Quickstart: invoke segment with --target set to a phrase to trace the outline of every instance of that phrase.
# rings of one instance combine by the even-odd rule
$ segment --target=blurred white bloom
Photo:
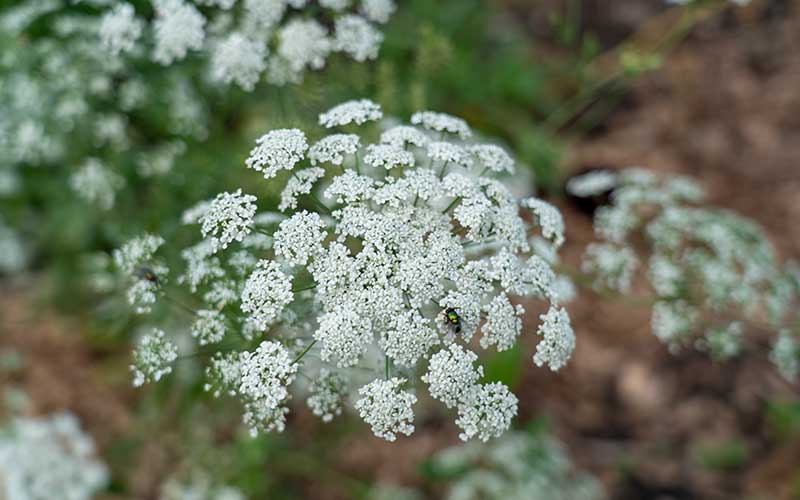
[[[316,21],[311,19],[306,20],[294,18],[283,26],[278,33],[279,43],[276,52],[294,73],[302,73],[306,68],[316,70],[320,69],[325,66],[325,61],[332,49],[332,44],[324,27]]]
[[[560,247],[564,241],[564,232],[565,228],[563,218],[561,214],[556,207],[542,200],[534,198],[529,198],[522,201],[522,205],[530,209],[537,218],[539,226],[542,228],[542,235],[553,242],[556,247]]]
[[[81,431],[77,418],[69,413],[60,413],[40,418],[17,418],[0,429],[0,497],[9,500],[40,500],[56,498],[66,500],[91,500],[108,484],[109,476],[107,468],[98,458],[92,437]]]
[[[312,411],[314,415],[319,417],[325,422],[330,422],[336,416],[341,415],[343,398],[347,390],[347,380],[339,374],[323,367],[320,371],[319,376],[312,381],[309,387],[309,396],[307,399],[307,405]]]
[[[373,102],[367,99],[362,99],[345,102],[336,106],[319,116],[319,124],[327,128],[347,125],[354,122],[358,126],[370,121],[380,120],[383,116],[380,106]]]
[[[594,278],[594,288],[599,289],[608,289],[626,293],[630,291],[632,281],[638,262],[635,254],[632,249],[608,244],[591,243],[587,248],[581,264],[581,270]]]
[[[144,177],[160,176],[169,173],[173,169],[176,159],[186,151],[186,145],[183,141],[177,140],[159,145],[149,151],[142,153],[137,160],[137,170],[140,175]]]
[[[256,140],[257,146],[252,150],[246,161],[246,167],[263,172],[265,180],[273,177],[281,170],[292,170],[298,162],[304,159],[308,146],[304,132],[297,129],[277,129],[269,132]]]
[[[102,45],[113,55],[116,55],[134,50],[136,42],[142,34],[143,30],[143,21],[136,18],[133,6],[127,3],[118,3],[109,11],[104,14],[100,20],[99,33]]]
[[[346,53],[352,57],[355,61],[362,62],[377,58],[379,49],[384,39],[383,34],[361,16],[355,15],[344,15],[336,19],[335,24],[335,35],[333,41],[333,50]]]
[[[394,377],[388,380],[377,379],[358,390],[360,397],[355,403],[355,408],[366,423],[370,425],[375,436],[394,442],[398,433],[410,435],[414,432],[414,415],[412,407],[417,401],[417,397],[413,394],[402,390],[401,387],[407,379]]]
[[[225,39],[217,44],[211,57],[212,77],[225,83],[235,82],[245,90],[249,91],[253,90],[260,77],[261,73],[267,68],[265,59],[267,52],[266,47],[262,42],[250,40],[240,33],[234,32]]]
[[[183,0],[153,0],[154,8],[156,12],[156,18],[153,24],[155,39],[155,49],[153,55],[154,60],[164,65],[169,65],[175,60],[183,59],[189,50],[199,50],[202,46],[205,37],[204,28],[206,20],[196,8]]]
[[[361,8],[363,15],[373,22],[381,23],[382,24],[387,22],[394,13],[396,9],[396,5],[394,0],[362,0],[362,4]]]
[[[469,127],[464,120],[447,114],[429,111],[424,111],[413,114],[411,118],[411,123],[415,125],[420,125],[429,130],[453,134],[458,136],[462,139],[467,139],[472,135]]]
[[[781,330],[770,354],[770,359],[776,366],[781,374],[790,382],[796,382],[800,373],[800,343],[794,335],[788,330]]]
[[[96,158],[90,158],[70,177],[70,184],[73,190],[82,198],[88,202],[96,205],[103,210],[108,210],[112,208],[114,204],[116,191],[122,188],[125,183],[124,178],[109,169]]]
[[[692,331],[698,318],[698,311],[684,301],[659,301],[653,307],[651,325],[654,334],[663,342],[673,347],[679,346]]]
[[[537,333],[543,337],[536,346],[536,352],[533,358],[534,362],[537,366],[547,365],[551,370],[556,371],[565,366],[575,348],[575,336],[566,310],[551,307],[546,314],[540,316],[542,322]]]
[[[144,234],[139,237],[133,239],[124,244],[121,248],[114,250],[113,255],[116,265],[125,273],[131,275],[138,273],[140,267],[149,263],[152,259],[155,253],[166,241],[159,236],[148,234]]]
[[[4,223],[0,217],[0,273],[14,273],[22,270],[26,263],[27,259],[26,252],[22,242],[16,233]]]
[[[240,189],[233,193],[221,193],[213,200],[208,208],[199,219],[203,236],[209,237],[213,251],[227,248],[232,241],[242,241],[252,230],[256,207],[252,202],[257,201],[255,196],[243,194]]]
[[[350,0],[319,0],[320,6],[326,8],[336,11],[340,11],[345,9],[350,5]]]
[[[464,167],[471,167],[473,159],[467,150],[460,146],[452,143],[438,141],[440,142],[432,142],[428,144],[427,149],[428,155],[432,160],[444,163],[452,163]]]
[[[618,175],[612,171],[604,170],[595,170],[579,176],[573,177],[567,182],[566,189],[570,194],[579,197],[589,197],[609,192],[615,188],[619,181]]]
[[[415,127],[404,125],[399,125],[387,130],[381,134],[379,142],[402,148],[409,146],[425,147],[430,140],[426,134]]]
[[[134,375],[133,385],[137,387],[142,385],[146,382],[157,382],[163,376],[172,372],[172,364],[177,358],[177,345],[166,338],[163,330],[154,328],[151,334],[144,335],[139,342],[137,347],[133,354],[133,363],[130,368]]]

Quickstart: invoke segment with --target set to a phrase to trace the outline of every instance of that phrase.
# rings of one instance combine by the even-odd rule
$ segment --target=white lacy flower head
[[[166,338],[164,330],[153,329],[152,333],[142,336],[133,355],[133,363],[130,368],[134,375],[133,385],[137,387],[142,385],[146,382],[158,382],[163,376],[172,372],[172,364],[177,358],[177,347],[175,343]]]
[[[288,351],[278,342],[264,341],[252,352],[244,351],[238,359],[240,378],[238,392],[245,401],[244,421],[250,428],[253,436],[262,430],[268,432],[272,430],[282,431],[285,427],[285,416],[289,411],[284,405],[290,396],[288,387],[294,380],[298,367],[292,360]]]
[[[375,435],[388,441],[395,441],[397,434],[411,435],[414,430],[414,415],[412,407],[417,401],[417,397],[412,393],[402,390],[402,386],[406,383],[406,379],[394,377],[388,380],[382,380],[378,379],[359,389],[360,399],[355,402],[355,408],[366,423],[370,425]]]
[[[362,125],[367,122],[380,120],[383,116],[380,106],[373,102],[367,99],[361,99],[346,102],[336,106],[328,111],[319,116],[319,124],[327,128],[330,128],[347,125],[353,123],[357,125]]]
[[[215,252],[220,249],[225,249],[233,241],[241,241],[251,232],[253,225],[253,218],[257,208],[252,202],[257,201],[255,196],[243,194],[240,189],[232,193],[221,193],[213,200],[208,208],[199,219],[204,237],[210,237],[211,249]]]
[[[456,135],[463,139],[469,138],[472,134],[468,125],[463,119],[443,113],[428,111],[424,111],[413,114],[411,118],[411,123],[415,125],[420,125],[424,128],[433,131],[452,134]]]
[[[246,161],[246,166],[263,173],[266,180],[273,177],[281,170],[292,170],[298,162],[304,159],[308,146],[305,134],[297,129],[279,129],[270,132],[257,139],[257,145],[251,152]]]
[[[155,49],[153,55],[154,60],[164,65],[169,65],[175,60],[179,60],[185,58],[189,50],[198,50],[202,47],[205,37],[204,27],[206,23],[205,17],[192,5],[182,0],[153,0],[156,13],[156,18],[153,24],[155,39]]]
[[[346,53],[356,61],[361,62],[369,60],[373,60],[377,58],[379,49],[383,41],[383,34],[373,25],[363,17],[356,15],[345,15],[336,19],[335,26],[335,35],[332,42],[333,50],[340,52]]]
[[[136,42],[142,34],[144,22],[136,17],[134,9],[132,5],[125,3],[118,3],[109,11],[105,13],[101,19],[99,29],[99,33],[102,45],[113,55],[134,50]]]
[[[263,43],[249,39],[241,33],[233,32],[225,39],[217,44],[212,54],[211,60],[212,74],[213,78],[224,83],[235,82],[245,90],[250,91],[254,89],[262,73],[266,68],[266,58],[267,50]]]
[[[67,500],[89,500],[96,497],[107,485],[109,478],[108,468],[98,459],[93,438],[82,431],[77,418],[69,413],[60,413],[38,418],[17,418],[0,428],[0,469],[2,473],[0,484],[0,497],[12,500],[57,498]]]
[[[706,350],[714,357],[724,359],[738,354],[747,323],[761,323],[765,317],[777,333],[789,326],[795,318],[800,289],[786,281],[787,272],[776,262],[775,251],[761,228],[753,222],[725,210],[697,205],[703,201],[703,189],[685,177],[662,177],[638,168],[611,173],[593,172],[572,179],[568,188],[577,196],[605,193],[611,188],[610,204],[598,208],[595,214],[595,232],[604,242],[590,244],[585,255],[582,270],[590,275],[598,286],[629,293],[640,260],[648,263],[645,275],[655,294],[651,325],[653,333],[672,350],[689,345]]]
[[[396,9],[396,5],[394,0],[362,0],[362,12],[364,16],[373,21],[382,24],[388,22],[390,18],[394,13]]]
[[[297,129],[272,131],[261,137],[246,166],[266,172],[271,184],[284,184],[279,208],[288,214],[256,213],[254,199],[222,193],[219,205],[198,205],[183,216],[186,221],[200,220],[204,239],[182,251],[186,266],[180,280],[202,305],[193,330],[198,343],[242,344],[235,352],[215,355],[207,371],[209,391],[236,395],[243,403],[247,422],[261,430],[282,430],[288,408],[283,402],[260,407],[241,390],[242,356],[256,340],[280,345],[296,357],[292,374],[306,372],[305,355],[314,359],[315,375],[306,404],[325,421],[339,414],[345,385],[363,385],[355,408],[378,436],[391,440],[413,431],[412,387],[423,387],[453,413],[464,439],[489,439],[507,430],[516,411],[517,399],[503,384],[483,383],[478,354],[464,347],[480,331],[479,349],[510,350],[524,334],[522,300],[548,301],[551,312],[543,316],[535,363],[556,370],[566,364],[574,347],[574,336],[566,311],[559,306],[561,286],[550,264],[557,262],[556,248],[563,240],[563,221],[555,207],[535,198],[520,201],[494,176],[509,172],[514,163],[503,149],[463,142],[467,125],[452,116],[423,114],[419,121],[429,128],[401,124],[383,133],[378,144],[368,142],[378,135],[380,108],[369,100],[354,100],[320,115],[320,128],[347,126],[349,134],[328,135],[307,150],[306,133]],[[275,178],[278,170],[292,170],[284,182]],[[543,243],[529,245],[535,233]],[[244,238],[234,237],[240,230],[250,233]],[[243,216],[237,207],[248,206]],[[282,389],[278,401],[287,400]]]
[[[94,204],[102,210],[108,210],[112,208],[115,202],[116,192],[124,186],[125,182],[124,178],[112,171],[97,159],[90,158],[70,177],[70,184],[73,190],[82,198],[88,202]]]

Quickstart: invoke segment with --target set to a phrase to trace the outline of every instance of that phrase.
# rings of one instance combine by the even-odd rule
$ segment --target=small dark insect
[[[153,270],[147,267],[142,267],[137,271],[137,276],[141,279],[146,280],[157,285],[159,284],[158,276],[156,274]]]
[[[454,308],[447,308],[445,312],[446,317],[448,322],[453,326],[455,332],[460,334],[461,330],[461,320],[458,314]]]

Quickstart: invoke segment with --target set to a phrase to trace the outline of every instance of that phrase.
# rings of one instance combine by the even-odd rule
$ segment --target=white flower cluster
[[[602,486],[597,479],[575,468],[561,444],[551,437],[518,431],[512,431],[488,444],[476,442],[466,443],[438,452],[431,461],[431,472],[435,477],[455,478],[447,484],[447,493],[442,497],[446,500],[470,500],[493,499],[522,500],[532,499],[573,500],[602,500],[605,496]]]
[[[133,354],[133,363],[130,368],[134,375],[133,385],[137,387],[142,385],[146,382],[158,382],[163,376],[172,372],[172,364],[177,358],[177,347],[173,342],[166,338],[163,330],[154,329],[152,333],[143,336]]]
[[[144,234],[127,242],[121,248],[114,250],[113,255],[116,266],[132,281],[127,294],[129,303],[135,306],[138,313],[142,314],[150,312],[151,308],[156,302],[162,285],[166,280],[168,268],[155,259],[155,253],[165,242],[163,238],[149,234]]]
[[[510,350],[524,333],[522,300],[547,300],[550,312],[542,316],[535,362],[557,370],[566,364],[574,347],[575,337],[561,299],[570,293],[551,268],[564,237],[564,223],[556,207],[534,197],[518,201],[507,187],[493,176],[513,171],[513,158],[498,146],[464,142],[472,134],[464,121],[441,113],[425,112],[414,115],[421,127],[402,125],[375,134],[332,132],[309,146],[306,134],[298,129],[273,130],[260,138],[245,164],[273,181],[279,171],[288,171],[279,208],[289,214],[257,213],[255,197],[225,193],[184,213],[184,223],[200,223],[204,240],[182,251],[187,267],[180,279],[201,304],[192,331],[199,344],[241,342],[240,350],[214,356],[207,371],[210,391],[238,396],[245,406],[245,420],[256,430],[282,430],[292,381],[307,354],[322,363],[309,388],[308,407],[326,421],[339,414],[351,379],[364,383],[363,374],[375,372],[369,383],[361,386],[355,408],[378,436],[391,440],[413,431],[415,395],[408,388],[421,373],[431,395],[456,412],[462,438],[486,440],[506,432],[517,411],[517,399],[504,384],[483,381],[477,354],[466,347],[479,332],[481,349]],[[319,116],[319,123],[329,130],[341,127],[371,129],[382,114],[379,105],[364,99],[344,103]],[[251,354],[253,340],[263,341],[257,352]]]
[[[40,418],[17,418],[0,429],[0,497],[9,500],[40,500],[57,498],[67,500],[90,500],[106,487],[108,480],[108,471],[105,465],[98,460],[92,438],[81,431],[77,418],[68,412]]]
[[[170,65],[187,58],[190,53],[200,53],[208,58],[211,78],[224,84],[235,83],[245,90],[252,91],[263,76],[269,83],[278,85],[301,81],[305,70],[321,70],[332,53],[343,53],[358,62],[376,59],[384,37],[377,25],[387,23],[396,9],[394,0],[369,0],[362,2],[338,1],[324,1],[315,6],[297,0],[244,0],[200,1],[203,10],[188,0],[150,0],[156,15],[148,27],[144,14],[137,13],[132,4],[122,0],[112,0],[100,20],[98,29],[101,45],[111,57],[147,57],[148,47],[153,47],[150,57],[159,64]]]
[[[582,269],[594,277],[596,286],[628,293],[638,262],[647,262],[646,276],[654,293],[652,328],[655,335],[673,350],[685,345],[694,345],[723,360],[740,352],[744,327],[748,322],[767,323],[778,332],[782,332],[771,357],[779,366],[778,343],[796,342],[799,335],[786,325],[796,324],[800,280],[791,263],[783,267],[777,263],[774,249],[760,227],[751,221],[725,210],[700,206],[703,199],[702,189],[688,179],[680,177],[660,178],[642,169],[628,169],[618,173],[594,172],[572,179],[568,188],[574,196],[585,197],[611,191],[611,204],[599,207],[595,213],[595,232],[605,241],[588,246]],[[639,259],[634,248],[643,251]]]

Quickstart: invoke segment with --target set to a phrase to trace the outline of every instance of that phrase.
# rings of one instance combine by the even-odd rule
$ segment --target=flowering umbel
[[[558,292],[564,288],[550,265],[564,238],[564,223],[556,207],[536,198],[518,200],[496,176],[514,171],[514,159],[500,146],[465,142],[473,135],[465,121],[442,113],[424,112],[414,115],[413,125],[399,125],[379,133],[380,106],[365,99],[344,103],[321,115],[319,121],[331,133],[312,142],[315,133],[283,128],[261,136],[246,165],[263,173],[268,183],[283,182],[280,209],[288,213],[257,212],[255,196],[225,193],[186,212],[184,221],[199,224],[204,240],[183,252],[188,270],[178,281],[187,283],[198,307],[192,333],[204,350],[224,342],[226,350],[215,354],[207,371],[209,391],[237,396],[245,407],[245,421],[254,432],[284,429],[295,376],[300,372],[311,382],[307,404],[325,422],[339,414],[350,394],[356,410],[377,436],[389,440],[414,432],[414,406],[423,387],[455,414],[462,438],[487,440],[506,431],[517,411],[517,399],[503,383],[486,381],[474,347],[503,351],[512,348],[525,333],[522,301],[543,300],[550,304],[537,333],[542,337],[532,361],[557,371],[568,361],[576,341]],[[130,250],[124,254],[137,262],[141,257]],[[152,378],[166,372],[160,365]]]

